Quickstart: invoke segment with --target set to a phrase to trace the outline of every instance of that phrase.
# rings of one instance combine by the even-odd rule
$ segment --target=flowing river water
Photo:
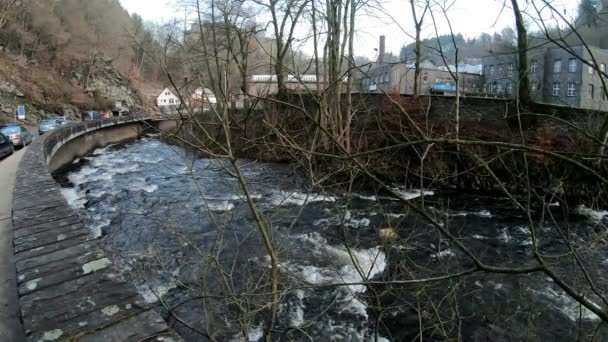
[[[247,181],[251,197],[270,225],[279,257],[282,292],[273,336],[275,340],[330,341],[409,341],[414,339],[447,340],[441,336],[462,336],[464,341],[571,341],[580,337],[606,339],[605,328],[596,329],[600,319],[568,296],[542,273],[515,275],[477,273],[437,283],[386,285],[379,281],[443,275],[470,268],[472,264],[461,251],[423,219],[389,196],[369,193],[313,193],[306,191],[306,180],[289,165],[241,160],[239,164]],[[58,177],[68,204],[80,210],[84,221],[114,261],[149,303],[155,303],[172,323],[176,318],[167,314],[169,306],[182,321],[220,341],[259,341],[268,310],[270,261],[252,215],[232,168],[223,160],[191,157],[182,148],[148,138],[132,143],[108,146],[74,162],[71,168]],[[484,261],[491,265],[518,266],[533,261],[531,236],[526,217],[512,206],[509,199],[397,188],[403,197],[420,202],[423,198],[426,209]],[[549,262],[576,288],[584,279],[573,265],[564,236],[575,246],[601,293],[607,290],[608,250],[605,237],[607,212],[580,206],[569,211],[556,203],[550,213],[569,212],[569,219],[545,223],[538,231],[538,249],[549,256]],[[176,327],[187,341],[207,341],[207,337],[178,322]],[[599,308],[607,309],[598,295],[588,295]],[[359,283],[366,279],[378,281],[372,288]]]

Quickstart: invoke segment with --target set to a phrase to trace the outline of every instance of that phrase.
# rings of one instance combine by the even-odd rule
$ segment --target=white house
[[[217,104],[217,100],[214,94],[211,90],[207,88],[204,88],[198,87],[192,95],[192,99],[195,100],[202,100],[204,104],[205,103],[212,104]]]
[[[179,98],[168,88],[165,88],[160,94],[157,98],[157,103],[158,107],[162,107],[179,106],[181,102]]]

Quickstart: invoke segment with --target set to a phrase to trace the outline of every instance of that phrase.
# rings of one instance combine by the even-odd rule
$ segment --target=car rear
[[[60,116],[62,117],[56,117],[53,119],[57,121],[59,125],[64,126],[69,124],[73,122],[69,117],[65,116]]]
[[[0,157],[2,157],[13,154],[14,148],[14,147],[11,140],[7,137],[5,137],[1,132],[0,134]]]
[[[39,134],[41,134],[41,135],[45,133],[53,130],[59,126],[59,124],[56,120],[52,119],[54,120],[44,120],[40,123],[39,130]]]
[[[0,128],[0,133],[1,133],[10,140],[11,140],[14,146],[18,146],[22,147],[26,145],[25,137],[22,133],[20,127],[16,125],[10,125],[8,126],[4,126]]]

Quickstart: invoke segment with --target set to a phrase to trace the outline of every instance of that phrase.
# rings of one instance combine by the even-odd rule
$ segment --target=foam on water
[[[88,225],[88,226],[91,231],[94,238],[98,238],[102,236],[103,234],[103,228],[107,227],[111,224],[111,220],[107,218],[105,218],[105,219],[98,215],[94,215],[96,216],[92,219],[97,223],[93,225]]]
[[[359,219],[359,220],[350,218],[351,219],[344,225],[349,226],[354,228],[367,227],[369,226],[371,222],[370,219],[366,218]]]
[[[485,218],[492,218],[493,216],[493,215],[490,211],[486,210],[482,210],[477,212],[473,212],[470,214],[477,216]]]
[[[289,324],[290,327],[299,327],[305,323],[304,315],[304,309],[305,307],[302,301],[304,300],[305,294],[303,290],[296,290],[295,295],[294,304],[290,305],[288,314]]]
[[[109,173],[101,170],[95,170],[91,168],[86,168],[88,169],[83,169],[83,172],[73,173],[67,176],[69,181],[76,186],[87,183],[99,181],[111,181],[113,176]]]
[[[521,245],[524,246],[532,246],[533,244],[531,232],[528,226],[518,226],[517,229],[518,231],[524,235],[525,235],[525,239],[520,242]]]
[[[446,216],[453,217],[465,217],[470,215],[485,218],[491,218],[493,217],[492,213],[487,210],[480,210],[482,211],[473,212],[465,211],[450,213],[446,213]]]
[[[584,320],[588,320],[597,321],[601,318],[561,290],[557,290],[549,286],[541,290],[529,290],[534,293],[542,296],[548,299],[556,309],[572,321],[576,322],[581,318]],[[603,309],[595,303],[591,302],[595,307],[601,310]]]
[[[400,198],[405,200],[409,200],[417,198],[421,196],[431,196],[435,194],[433,191],[420,190],[412,189],[407,189],[403,187],[395,187],[391,189],[400,196]]]
[[[126,165],[121,167],[117,167],[112,170],[113,174],[123,175],[126,174],[135,172],[140,168],[135,164],[131,164],[133,165]]]
[[[143,191],[148,193],[152,193],[158,190],[158,185],[154,184],[147,184],[145,179],[143,178],[137,178],[129,185],[128,189],[132,191]]]
[[[509,243],[512,239],[512,238],[508,233],[508,228],[506,227],[502,229],[501,228],[501,233],[498,238],[500,240],[506,243]]]
[[[239,333],[233,336],[229,341],[232,342],[257,342],[261,340],[264,336],[263,329],[262,324],[251,327],[248,332],[248,338],[246,339]]]
[[[327,323],[327,324],[324,330],[328,341],[348,341],[357,342],[370,341],[368,342],[376,341],[374,334],[370,332],[367,328],[361,330],[354,326],[353,322],[337,322],[331,319]],[[388,339],[381,336],[377,336],[377,342],[389,342]]]
[[[343,247],[329,245],[326,240],[317,233],[311,233],[294,237],[301,240],[313,247],[312,254],[324,260],[331,260],[332,264],[327,266],[307,265],[289,263],[285,265],[289,272],[308,283],[318,285],[348,283],[358,283],[370,279],[383,272],[386,266],[386,258],[383,252],[377,247],[365,250],[357,249],[351,249],[350,253]],[[366,286],[357,284],[339,287],[337,291],[341,294],[339,312],[347,312],[367,318],[367,305],[358,299],[355,295],[365,292]]]
[[[289,205],[294,205],[301,206],[307,203],[318,202],[335,202],[336,198],[332,196],[326,196],[321,194],[313,193],[289,192],[282,191],[278,191],[272,197],[271,201],[272,205],[276,206]]]
[[[589,208],[584,205],[580,205],[575,209],[578,214],[586,216],[592,220],[597,222],[601,222],[605,217],[608,217],[608,211],[606,210],[596,210]]]
[[[367,196],[355,193],[353,196],[358,198],[361,199],[371,201],[377,201],[378,199],[378,197],[376,196]]]
[[[211,211],[222,212],[229,211],[233,209],[234,209],[235,205],[234,204],[227,201],[217,202],[212,201],[208,201],[207,204],[206,208]]]
[[[79,209],[84,208],[87,201],[84,195],[80,193],[73,188],[61,188],[61,192],[63,196],[66,200],[69,206],[74,209]]]
[[[390,213],[386,213],[385,216],[388,217],[398,219],[396,218],[401,218],[407,216],[406,214]]]
[[[453,257],[456,256],[454,252],[453,252],[449,249],[448,249],[435,253],[433,253],[432,252],[431,257],[438,259],[449,257]]]

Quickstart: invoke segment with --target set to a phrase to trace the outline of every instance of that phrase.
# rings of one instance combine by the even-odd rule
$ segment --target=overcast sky
[[[386,35],[387,52],[399,53],[400,47],[413,41],[409,35],[415,33],[408,0],[382,0],[383,11],[377,9],[369,10],[370,14],[361,14],[357,20],[357,34],[356,55],[362,55],[373,58],[376,52],[374,50],[378,45],[379,35]],[[499,32],[506,27],[514,27],[512,12],[510,8],[503,8],[503,0],[456,0],[448,15],[455,33],[461,33],[467,38],[477,37],[482,32],[492,33]],[[124,7],[131,13],[136,12],[146,20],[161,22],[173,21],[174,18],[182,19],[184,15],[183,10],[177,9],[173,0],[120,0]],[[556,6],[569,17],[574,16],[578,0],[551,0]],[[440,34],[448,34],[449,30],[446,20],[441,13],[436,13],[435,18],[438,22]],[[432,37],[435,33],[429,16],[425,26],[424,37]],[[303,50],[308,50],[311,46],[305,46]],[[533,9],[527,11],[532,15]],[[307,31],[303,27],[300,32]]]

